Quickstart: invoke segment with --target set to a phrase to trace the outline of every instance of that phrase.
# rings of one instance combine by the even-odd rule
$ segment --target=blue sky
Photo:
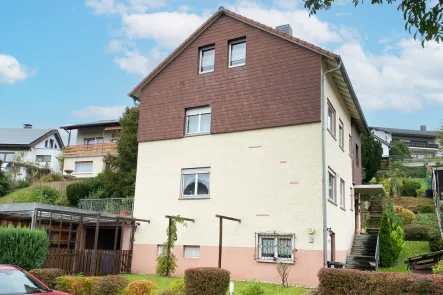
[[[311,18],[300,0],[240,1],[127,0],[36,0],[2,1],[0,12],[0,94],[1,107],[0,127],[20,127],[24,123],[30,123],[39,128],[57,128],[61,125],[103,119],[119,116],[124,106],[131,105],[133,101],[126,95],[143,77],[221,5],[236,12],[271,26],[290,23],[296,36],[340,54],[343,58],[369,125],[417,129],[424,123],[431,129],[438,128],[442,122],[443,96],[443,45],[428,43],[425,49],[404,30],[404,21],[394,5],[377,6],[365,4],[356,8],[346,0],[336,0],[338,5]]]

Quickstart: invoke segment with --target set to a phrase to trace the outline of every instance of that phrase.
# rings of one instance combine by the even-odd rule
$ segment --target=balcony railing
[[[80,199],[78,205],[80,209],[96,211],[97,212],[104,212],[114,214],[127,215],[132,216],[133,212],[133,208],[134,198],[107,198],[105,199]]]
[[[103,144],[84,145],[72,146],[67,146],[65,149],[65,157],[69,157],[83,155],[105,154],[112,153],[116,153],[117,151],[116,144],[114,143],[107,143]]]
[[[437,144],[432,143],[416,142],[403,142],[409,147],[422,148],[439,149],[439,145]],[[398,141],[399,140],[393,140],[392,143],[394,143]]]

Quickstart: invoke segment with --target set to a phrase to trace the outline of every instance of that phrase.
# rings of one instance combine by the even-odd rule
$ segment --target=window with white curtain
[[[199,258],[200,256],[200,246],[184,246],[184,254],[186,258]]]
[[[328,100],[328,116],[327,127],[329,131],[330,131],[333,136],[335,136],[335,119],[336,121],[335,114],[335,110],[330,102]]]
[[[246,39],[242,38],[244,39],[234,40],[229,42],[229,66],[230,68],[245,65],[246,57]]]
[[[13,162],[15,153],[0,153],[0,161],[5,162]]]
[[[51,162],[51,155],[36,155],[36,162]]]
[[[75,173],[80,173],[78,174],[85,173],[92,173],[93,171],[93,162],[91,161],[87,161],[89,162],[75,162]]]
[[[182,198],[191,197],[202,197],[209,196],[210,190],[210,168],[200,168],[196,169],[182,169]]]
[[[336,201],[336,176],[334,172],[329,171],[329,176],[328,180],[329,192],[328,198],[335,203]]]
[[[293,261],[294,258],[293,253],[294,246],[293,245],[293,235],[273,234],[269,234],[259,233],[258,236],[258,254],[259,260],[282,261]]]
[[[200,50],[200,55],[199,72],[200,74],[205,73],[212,72],[214,71],[215,59],[215,47],[213,46],[208,46],[201,49]]]
[[[191,108],[186,110],[186,126],[185,131],[186,135],[206,134],[210,133],[211,121],[211,106],[206,106],[204,107]]]

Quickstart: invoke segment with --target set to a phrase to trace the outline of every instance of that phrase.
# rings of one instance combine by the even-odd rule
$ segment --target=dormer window
[[[212,72],[214,71],[215,59],[215,48],[212,44],[212,46],[207,46],[203,48],[200,49],[200,54],[199,73],[201,74],[205,73]]]
[[[244,38],[235,40],[229,42],[229,68],[246,65],[245,64],[246,58],[246,40],[247,39]]]

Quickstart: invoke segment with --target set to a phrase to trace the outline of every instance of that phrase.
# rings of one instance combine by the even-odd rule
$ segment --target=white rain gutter
[[[328,182],[327,177],[328,169],[327,165],[326,148],[327,122],[327,113],[328,108],[327,101],[325,97],[325,89],[326,75],[332,72],[336,71],[340,69],[342,65],[341,59],[338,59],[338,66],[335,68],[327,71],[323,73],[322,77],[321,86],[321,110],[322,132],[322,176],[322,199],[323,221],[323,262],[324,266],[327,266],[328,254],[328,233],[327,210],[327,186]]]

